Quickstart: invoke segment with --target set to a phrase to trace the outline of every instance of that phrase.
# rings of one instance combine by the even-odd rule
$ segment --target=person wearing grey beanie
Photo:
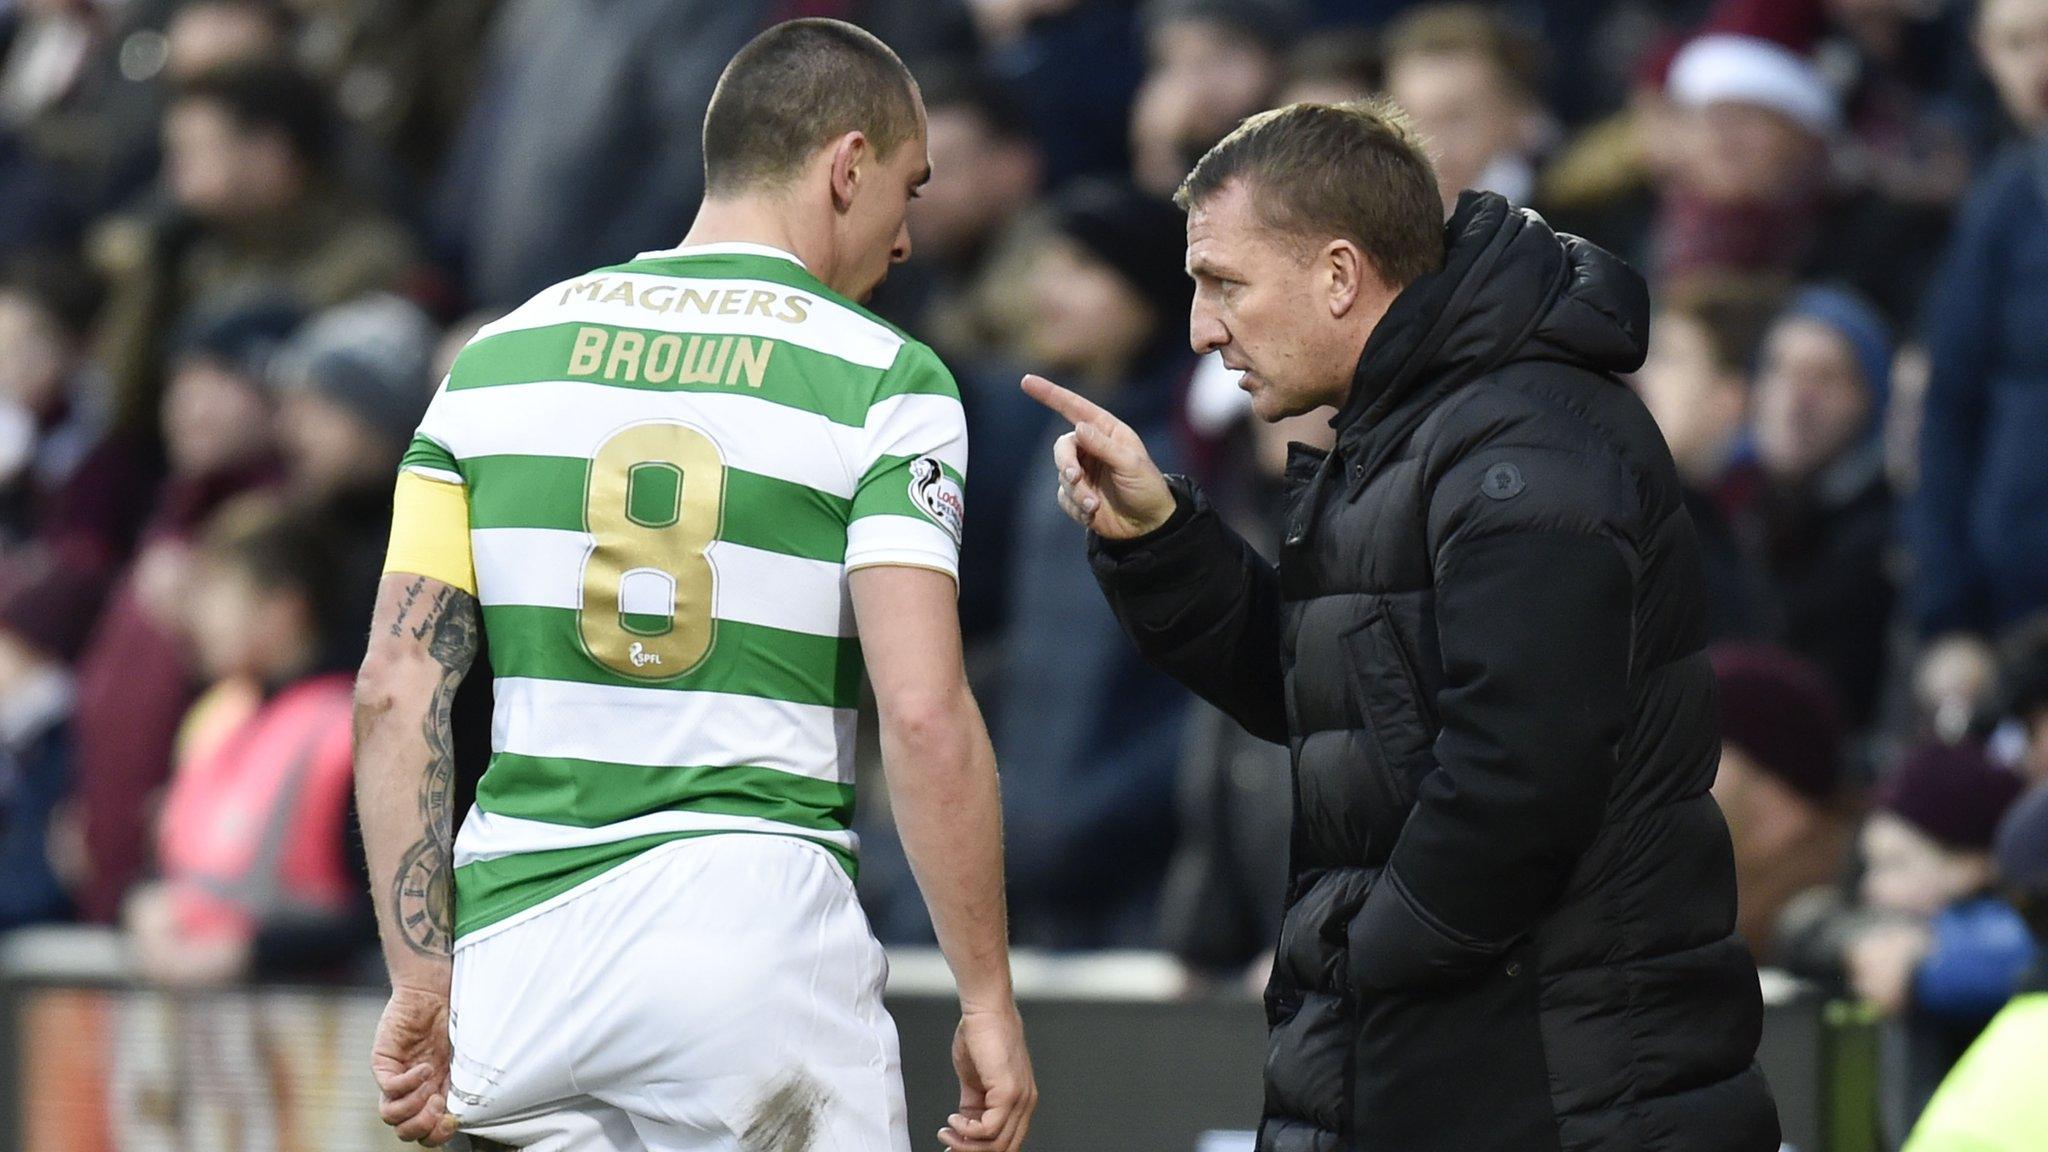
[[[377,486],[387,493],[398,462],[431,394],[430,367],[438,329],[418,307],[394,295],[371,295],[313,316],[275,356],[268,379],[279,396],[289,478],[296,490],[321,499],[357,485]]]
[[[396,296],[374,294],[321,312],[302,326],[272,360],[268,383],[277,395],[288,487],[305,512],[325,526],[344,571],[336,586],[348,591],[347,602],[337,606],[342,635],[359,639],[368,629],[383,547],[387,540],[397,466],[431,394],[431,360],[439,329],[418,307]],[[353,651],[334,654],[342,662],[361,655]]]

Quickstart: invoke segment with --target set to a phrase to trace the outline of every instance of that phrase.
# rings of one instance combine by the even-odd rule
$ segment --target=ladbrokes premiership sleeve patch
[[[961,484],[951,476],[935,457],[921,455],[910,463],[909,493],[914,507],[947,532],[957,546],[962,538],[965,511],[964,494]]]

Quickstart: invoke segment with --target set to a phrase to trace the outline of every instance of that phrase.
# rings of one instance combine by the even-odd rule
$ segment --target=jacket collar
[[[1444,265],[1409,284],[1393,301],[1367,341],[1355,370],[1352,393],[1333,421],[1342,454],[1364,463],[1367,475],[1437,397],[1512,360],[1553,360],[1604,373],[1633,372],[1647,351],[1648,291],[1641,277],[1619,259],[1580,238],[1554,233],[1541,217],[1494,194],[1467,191],[1447,222]]]

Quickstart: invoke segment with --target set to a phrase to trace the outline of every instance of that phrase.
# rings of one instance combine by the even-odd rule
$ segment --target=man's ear
[[[861,131],[851,131],[838,138],[833,147],[831,170],[831,189],[835,209],[843,213],[850,208],[858,185],[864,174],[864,163],[870,152],[870,142]]]
[[[1345,317],[1357,303],[1368,279],[1373,276],[1370,264],[1361,250],[1349,240],[1332,240],[1317,257],[1324,267],[1327,301],[1332,317],[1338,319]]]

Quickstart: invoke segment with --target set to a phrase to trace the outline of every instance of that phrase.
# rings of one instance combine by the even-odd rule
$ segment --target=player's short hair
[[[808,17],[779,24],[758,35],[737,53],[718,80],[703,126],[703,147],[707,193],[718,196],[780,185],[792,177],[822,144],[853,130],[863,132],[883,159],[919,134],[920,114],[915,81],[896,53],[874,35],[843,21]]]
[[[1387,67],[1405,58],[1456,56],[1478,56],[1489,63],[1515,98],[1532,101],[1542,84],[1546,65],[1542,43],[1533,34],[1490,7],[1475,3],[1444,3],[1419,6],[1390,23],[1383,32],[1382,47]]]
[[[1189,211],[1233,181],[1244,181],[1256,213],[1270,229],[1314,249],[1333,239],[1346,239],[1359,246],[1383,280],[1399,288],[1442,266],[1444,250],[1443,209],[1434,171],[1417,131],[1405,113],[1386,100],[1376,99],[1333,105],[1302,102],[1250,116],[1199,160],[1176,193],[1175,202]]]
[[[334,144],[334,118],[322,88],[310,77],[287,63],[268,61],[226,63],[195,76],[179,85],[173,97],[173,105],[204,101],[220,108],[244,131],[278,133],[298,159],[307,164],[318,164],[328,159]]]

